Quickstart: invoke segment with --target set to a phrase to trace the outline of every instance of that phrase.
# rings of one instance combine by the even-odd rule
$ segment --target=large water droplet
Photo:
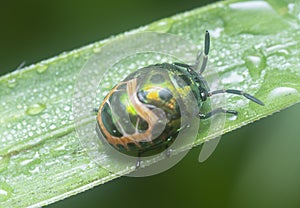
[[[245,56],[244,59],[246,67],[249,69],[249,72],[252,78],[257,79],[259,78],[261,73],[260,73],[266,66],[266,58],[258,55],[247,55],[249,56]]]
[[[254,55],[249,55],[244,58],[246,65],[249,69],[251,68],[255,68],[259,70],[263,69],[266,65],[265,59],[262,58],[262,57]]]
[[[267,64],[267,60],[265,56],[259,47],[252,47],[243,52],[243,59],[247,68],[249,73],[254,80],[259,80],[261,77],[261,75]]]
[[[274,99],[278,99],[280,98],[282,99],[287,96],[291,96],[294,95],[299,97],[300,95],[298,91],[294,88],[286,87],[278,87],[274,89],[269,93],[268,98],[268,100],[273,101]]]
[[[40,113],[44,110],[45,110],[46,106],[45,104],[37,103],[38,104],[34,104],[28,107],[26,111],[26,114],[31,115],[36,115]]]
[[[0,202],[2,202],[6,201],[11,197],[13,190],[9,185],[5,182],[0,181]]]

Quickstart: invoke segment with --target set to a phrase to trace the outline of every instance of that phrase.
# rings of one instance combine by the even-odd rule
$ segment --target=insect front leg
[[[200,120],[201,119],[207,119],[217,114],[222,113],[237,115],[238,113],[237,111],[233,110],[229,110],[221,108],[217,108],[213,110],[212,111],[205,114],[203,113],[199,113]]]

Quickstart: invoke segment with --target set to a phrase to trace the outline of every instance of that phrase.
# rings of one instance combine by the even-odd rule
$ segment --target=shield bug
[[[204,51],[198,54],[195,63],[191,65],[184,63],[162,63],[146,66],[130,74],[122,81],[113,87],[103,101],[98,111],[97,120],[97,124],[98,134],[102,134],[104,139],[115,149],[127,155],[135,156],[139,158],[157,154],[169,148],[176,139],[179,132],[183,129],[187,128],[189,124],[184,124],[180,121],[184,112],[187,116],[197,116],[201,119],[206,119],[216,114],[222,113],[238,115],[238,111],[225,109],[220,107],[208,112],[203,112],[202,107],[203,103],[210,97],[216,94],[223,93],[229,93],[243,96],[248,99],[260,105],[264,105],[262,101],[247,93],[239,90],[231,89],[210,90],[205,79],[202,74],[205,70],[207,63],[210,45],[210,36],[208,31],[206,31],[204,45]],[[185,100],[188,95],[193,95],[197,103],[197,112],[189,111],[189,100]],[[138,158],[137,168],[141,165]]]

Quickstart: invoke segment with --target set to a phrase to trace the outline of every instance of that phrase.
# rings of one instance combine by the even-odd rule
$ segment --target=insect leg
[[[201,113],[199,113],[200,120],[201,119],[207,119],[215,115],[215,114],[222,113],[237,115],[238,113],[237,111],[233,110],[228,110],[221,108],[217,108],[213,110],[212,111],[205,114]]]
[[[140,168],[141,162],[141,156],[142,152],[139,151],[138,154],[137,158],[136,165],[135,164],[136,169]]]

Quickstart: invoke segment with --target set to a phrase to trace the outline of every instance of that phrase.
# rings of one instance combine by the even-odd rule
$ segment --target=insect
[[[205,70],[207,63],[210,45],[210,36],[208,31],[205,32],[204,51],[199,53],[194,64],[190,65],[183,63],[161,63],[147,66],[136,71],[130,74],[122,81],[113,87],[101,104],[97,116],[97,124],[98,134],[102,134],[104,139],[115,149],[124,154],[139,157],[136,167],[140,167],[140,158],[143,157],[157,154],[168,149],[175,140],[181,130],[188,128],[188,124],[181,123],[181,116],[197,116],[201,119],[207,119],[216,114],[221,113],[238,115],[238,111],[218,108],[206,113],[202,111],[202,105],[211,96],[221,93],[229,93],[243,96],[248,99],[260,105],[264,105],[263,102],[251,95],[242,91],[233,89],[223,89],[210,91],[206,81],[202,75]],[[194,96],[197,103],[197,112],[189,110],[189,100],[185,99],[190,95]],[[200,65],[200,58],[202,60]]]

